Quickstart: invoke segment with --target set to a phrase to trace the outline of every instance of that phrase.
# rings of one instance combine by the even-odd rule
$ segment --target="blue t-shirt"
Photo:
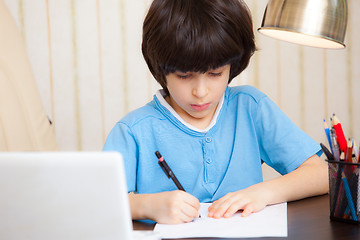
[[[227,87],[224,96],[224,101],[215,125],[205,134],[188,128],[170,113],[159,101],[155,95],[153,100],[144,106],[128,114],[116,124],[110,133],[104,146],[105,151],[118,151],[123,155],[126,172],[128,191],[134,191],[138,193],[155,193],[177,189],[176,185],[165,174],[159,165],[154,151],[160,152],[187,192],[198,198],[200,202],[211,202],[220,198],[228,193],[243,189],[263,181],[261,164],[265,162],[281,174],[285,174],[294,170],[310,157],[315,154],[321,155],[321,148],[314,140],[300,129],[264,94],[252,86],[241,86],[237,87]]]

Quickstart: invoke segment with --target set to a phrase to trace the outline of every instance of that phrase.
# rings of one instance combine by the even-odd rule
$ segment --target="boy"
[[[149,219],[162,223],[177,223],[188,222],[199,215],[200,202],[214,202],[209,209],[209,216],[214,218],[231,217],[237,210],[243,210],[243,216],[259,211],[267,205],[293,200],[328,192],[327,165],[318,157],[321,153],[320,146],[291,122],[271,100],[258,90],[250,86],[228,87],[231,80],[246,68],[255,49],[254,37],[251,16],[244,2],[237,0],[154,0],[144,21],[143,32],[142,52],[150,70],[163,89],[157,92],[152,101],[143,107],[130,113],[117,123],[110,133],[103,149],[120,151],[124,157],[129,193],[129,200],[133,219]],[[186,191],[180,191],[172,181],[168,179],[158,164],[154,151],[160,151]],[[284,176],[263,183],[261,166],[264,161]]]

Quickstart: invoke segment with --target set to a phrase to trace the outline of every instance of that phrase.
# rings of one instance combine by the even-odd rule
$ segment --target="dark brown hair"
[[[150,71],[163,88],[167,93],[166,80],[165,76],[176,71],[186,72],[190,71],[195,72],[204,72],[227,64],[231,64],[229,83],[248,66],[250,58],[253,54],[255,50],[254,36],[251,15],[249,10],[245,3],[241,0],[154,0],[151,5],[143,23],[143,31],[142,52]]]

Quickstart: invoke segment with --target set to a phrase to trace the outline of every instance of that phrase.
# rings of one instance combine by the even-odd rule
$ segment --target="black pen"
[[[171,178],[179,190],[185,191],[186,192],[182,185],[181,184],[178,180],[175,175],[170,168],[163,157],[162,156],[159,151],[156,151],[155,154],[156,155],[158,159],[158,163],[164,172],[167,176],[169,178]],[[199,214],[199,218],[201,218],[201,214]]]
[[[159,160],[158,163],[164,172],[167,176],[167,177],[172,179],[172,180],[175,184],[179,190],[181,190],[185,191],[185,190],[178,180],[175,175],[170,168],[163,157],[161,155],[159,151],[156,151],[155,154]]]
[[[320,143],[320,145],[322,149],[328,160],[332,161],[336,159],[334,157],[333,155],[324,144]]]

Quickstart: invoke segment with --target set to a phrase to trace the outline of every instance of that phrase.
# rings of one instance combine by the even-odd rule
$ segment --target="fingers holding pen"
[[[192,195],[191,194],[184,192],[185,193],[186,193],[186,199],[183,201],[188,204],[189,208],[187,212],[187,215],[192,216],[190,217],[195,218],[199,217],[200,203],[198,199]]]
[[[199,216],[199,212],[200,204],[198,199],[190,194],[180,190],[175,191],[165,192],[155,194],[157,195],[157,200],[154,204],[159,206],[157,211],[153,213],[156,217],[155,221],[160,223],[175,224],[186,222],[190,222],[191,221]]]

